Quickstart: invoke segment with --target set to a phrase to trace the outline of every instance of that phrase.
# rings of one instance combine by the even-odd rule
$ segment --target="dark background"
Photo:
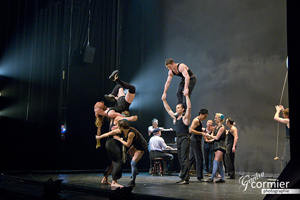
[[[195,73],[198,79],[192,95],[192,118],[196,117],[201,108],[207,108],[209,112],[208,119],[213,119],[216,112],[221,112],[227,117],[233,118],[239,131],[239,138],[236,156],[236,172],[252,172],[281,173],[280,161],[273,161],[276,155],[277,123],[273,119],[275,112],[274,106],[279,104],[286,71],[287,43],[286,2],[278,0],[229,1],[223,2],[215,0],[211,1],[147,0],[99,1],[91,0],[91,4],[85,0],[11,1],[5,0],[0,3],[1,15],[0,58],[1,92],[0,128],[1,170],[105,169],[108,161],[104,148],[96,150],[94,118],[93,107],[96,101],[104,100],[103,96],[111,91],[114,85],[107,77],[113,70],[118,69],[122,79],[136,86],[136,97],[130,108],[131,113],[139,116],[138,121],[132,124],[147,138],[147,129],[154,117],[158,118],[160,125],[167,128],[174,127],[171,119],[167,114],[160,99],[167,76],[167,70],[164,65],[164,60],[170,57],[177,62],[183,62]],[[91,14],[89,44],[96,49],[93,63],[83,62],[84,49],[87,44],[89,8]],[[180,79],[175,76],[168,91],[167,99],[171,107],[175,110],[176,99],[175,92]],[[285,132],[284,126],[280,124],[278,156],[281,158],[283,152]],[[138,169],[147,169],[150,163],[146,153],[139,163]],[[288,108],[288,83],[281,103]],[[63,123],[67,128],[65,141],[61,140],[60,128]],[[106,123],[101,132],[108,131]]]

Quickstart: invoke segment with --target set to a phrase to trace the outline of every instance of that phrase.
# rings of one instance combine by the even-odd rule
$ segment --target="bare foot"
[[[110,185],[111,183],[104,177],[101,182],[103,184]]]
[[[112,181],[111,186],[112,187],[122,187],[120,188],[125,187],[119,184],[115,181]]]

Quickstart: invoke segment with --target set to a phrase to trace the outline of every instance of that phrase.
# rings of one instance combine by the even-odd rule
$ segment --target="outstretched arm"
[[[96,135],[95,138],[97,139],[101,139],[107,137],[111,135],[115,135],[119,133],[120,133],[122,132],[118,129],[114,129],[116,130],[113,130],[107,133],[100,135],[101,136]]]
[[[171,109],[166,100],[167,99],[163,99],[163,104],[165,109],[170,116],[174,119],[175,119],[174,113]]]
[[[167,91],[170,85],[171,81],[173,77],[173,74],[171,70],[169,70],[168,75],[167,81],[165,83],[163,95],[162,94],[162,99],[166,98],[167,94]]]

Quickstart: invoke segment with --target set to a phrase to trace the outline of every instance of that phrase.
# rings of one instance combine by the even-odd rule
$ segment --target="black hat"
[[[206,109],[201,109],[199,113],[199,115],[202,114],[208,114],[208,110]]]

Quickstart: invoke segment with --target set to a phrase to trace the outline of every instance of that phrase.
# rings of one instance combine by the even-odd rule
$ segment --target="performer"
[[[225,155],[225,163],[227,168],[228,176],[229,174],[229,179],[235,179],[235,168],[234,164],[236,148],[237,143],[238,139],[238,131],[236,127],[235,128],[235,123],[233,119],[232,118],[228,118],[226,121],[226,125],[230,128],[227,132],[227,136],[225,141],[227,152]]]
[[[220,113],[216,113],[215,118],[215,122],[217,125],[214,130],[213,135],[206,134],[206,137],[213,139],[214,139],[213,148],[213,149],[215,152],[215,157],[213,163],[213,171],[211,176],[212,177],[208,179],[207,182],[213,182],[213,179],[218,170],[219,170],[221,177],[222,178],[215,182],[218,183],[224,183],[225,181],[225,172],[223,164],[223,154],[226,153],[226,148],[225,144],[226,132],[224,125],[222,124],[224,121],[224,115]]]
[[[170,176],[172,169],[171,170],[172,162],[172,161],[174,157],[173,155],[168,153],[164,153],[163,150],[167,149],[171,149],[172,151],[172,147],[166,145],[165,141],[164,140],[161,136],[161,132],[159,128],[155,128],[152,133],[153,133],[153,135],[150,139],[149,143],[150,153],[149,151],[150,157],[150,162],[152,162],[151,158],[162,158],[167,162],[168,168],[168,173]]]
[[[166,129],[163,128],[165,127],[158,127],[158,121],[155,117],[152,121],[152,126],[149,126],[148,129],[148,136],[150,137],[153,132],[154,129],[159,128],[159,130],[164,131],[172,131],[173,129],[172,128]]]
[[[202,128],[202,121],[206,119],[208,115],[208,110],[206,109],[201,109],[197,117],[193,120],[190,128],[189,131],[192,135],[191,138],[191,145],[189,158],[190,168],[195,161],[197,179],[201,182],[206,182],[203,178],[203,163],[202,144],[202,136],[206,136],[204,135],[206,134]]]
[[[214,155],[213,148],[213,143],[214,139],[208,139],[205,135],[204,140],[204,157],[205,163],[204,170],[208,173],[204,174],[207,176],[211,175],[212,171],[212,164]],[[205,131],[207,133],[210,135],[212,134],[214,129],[213,122],[212,120],[207,120]]]
[[[115,69],[109,77],[110,80],[118,82],[118,83],[114,88],[110,94],[104,96],[108,101],[115,102],[116,102],[116,106],[109,108],[111,109],[106,112],[107,115],[110,111],[111,110],[121,113],[127,116],[129,115],[129,107],[134,99],[135,95],[135,86],[129,84],[121,80],[118,76],[119,71]],[[125,95],[124,89],[128,89],[128,91]]]
[[[130,187],[134,187],[135,185],[135,181],[137,173],[137,163],[141,158],[144,153],[147,149],[147,143],[146,141],[140,133],[134,128],[129,126],[128,122],[126,119],[122,119],[118,121],[118,129],[113,130],[100,136],[96,136],[96,139],[101,139],[108,136],[113,135],[114,139],[119,141],[124,145],[129,148],[128,152],[127,152],[132,158],[131,165],[132,179],[127,186]],[[121,133],[125,134],[124,135],[124,141],[120,136],[116,135]]]
[[[166,99],[167,93],[167,91],[170,85],[172,79],[174,75],[181,77],[181,81],[178,86],[177,91],[177,104],[183,103],[186,107],[186,101],[184,97],[188,95],[190,97],[192,93],[194,87],[196,83],[197,79],[196,75],[184,64],[182,63],[174,63],[173,59],[169,58],[165,62],[166,67],[169,69],[168,76],[167,80],[164,87],[164,91],[162,97],[162,99]]]
[[[289,112],[289,108],[283,109],[285,108],[281,105],[277,106],[275,106],[276,110],[276,112],[274,116],[274,120],[275,120],[286,125],[286,132],[285,147],[283,155],[281,162],[282,163],[282,167],[284,168],[290,160],[290,125]],[[280,119],[279,114],[282,110],[283,116],[283,118],[281,118]]]
[[[166,100],[166,96],[163,95],[162,100],[165,108],[168,113],[171,117],[172,118],[177,120],[176,123],[177,145],[178,153],[178,157],[181,169],[181,173],[180,175],[181,181],[177,182],[181,185],[184,184],[189,184],[189,152],[191,140],[190,141],[189,131],[189,127],[191,115],[191,103],[189,95],[186,95],[186,103],[187,107],[186,110],[183,104],[177,104],[176,109],[177,114],[178,112],[178,116],[179,117],[175,118],[174,113],[171,109]],[[184,111],[186,111],[185,115],[183,116]]]
[[[168,129],[164,129],[163,127],[158,127],[158,121],[155,117],[152,121],[152,126],[150,126],[148,127],[148,131],[149,141],[151,137],[151,135],[156,128],[159,128],[159,130],[164,131],[170,131],[174,130],[172,128]],[[149,152],[149,157],[150,161],[149,164],[150,162],[149,174],[152,174],[152,159],[150,155],[150,154]],[[148,151],[150,152],[149,142],[148,145]]]
[[[116,181],[122,177],[121,171],[122,169],[122,152],[120,143],[118,143],[114,140],[112,136],[108,136],[105,146],[109,157],[112,162],[107,168],[105,172],[104,171],[104,176],[101,182],[101,183],[105,184],[109,184],[113,187],[124,187],[116,182]],[[124,119],[124,117],[122,116],[117,116],[116,118],[112,119],[111,120],[109,128],[110,131],[117,129],[117,123],[120,119]],[[100,136],[101,132],[102,121],[98,120],[99,116],[96,116],[96,121],[95,123],[97,127],[97,136]],[[139,118],[136,116],[132,116],[130,117],[125,117],[126,120],[131,121],[135,121]],[[112,183],[108,182],[108,177],[111,172],[112,176],[112,180],[113,179]],[[100,145],[100,139],[97,139],[97,142],[98,140]],[[123,137],[125,136],[120,136]]]

